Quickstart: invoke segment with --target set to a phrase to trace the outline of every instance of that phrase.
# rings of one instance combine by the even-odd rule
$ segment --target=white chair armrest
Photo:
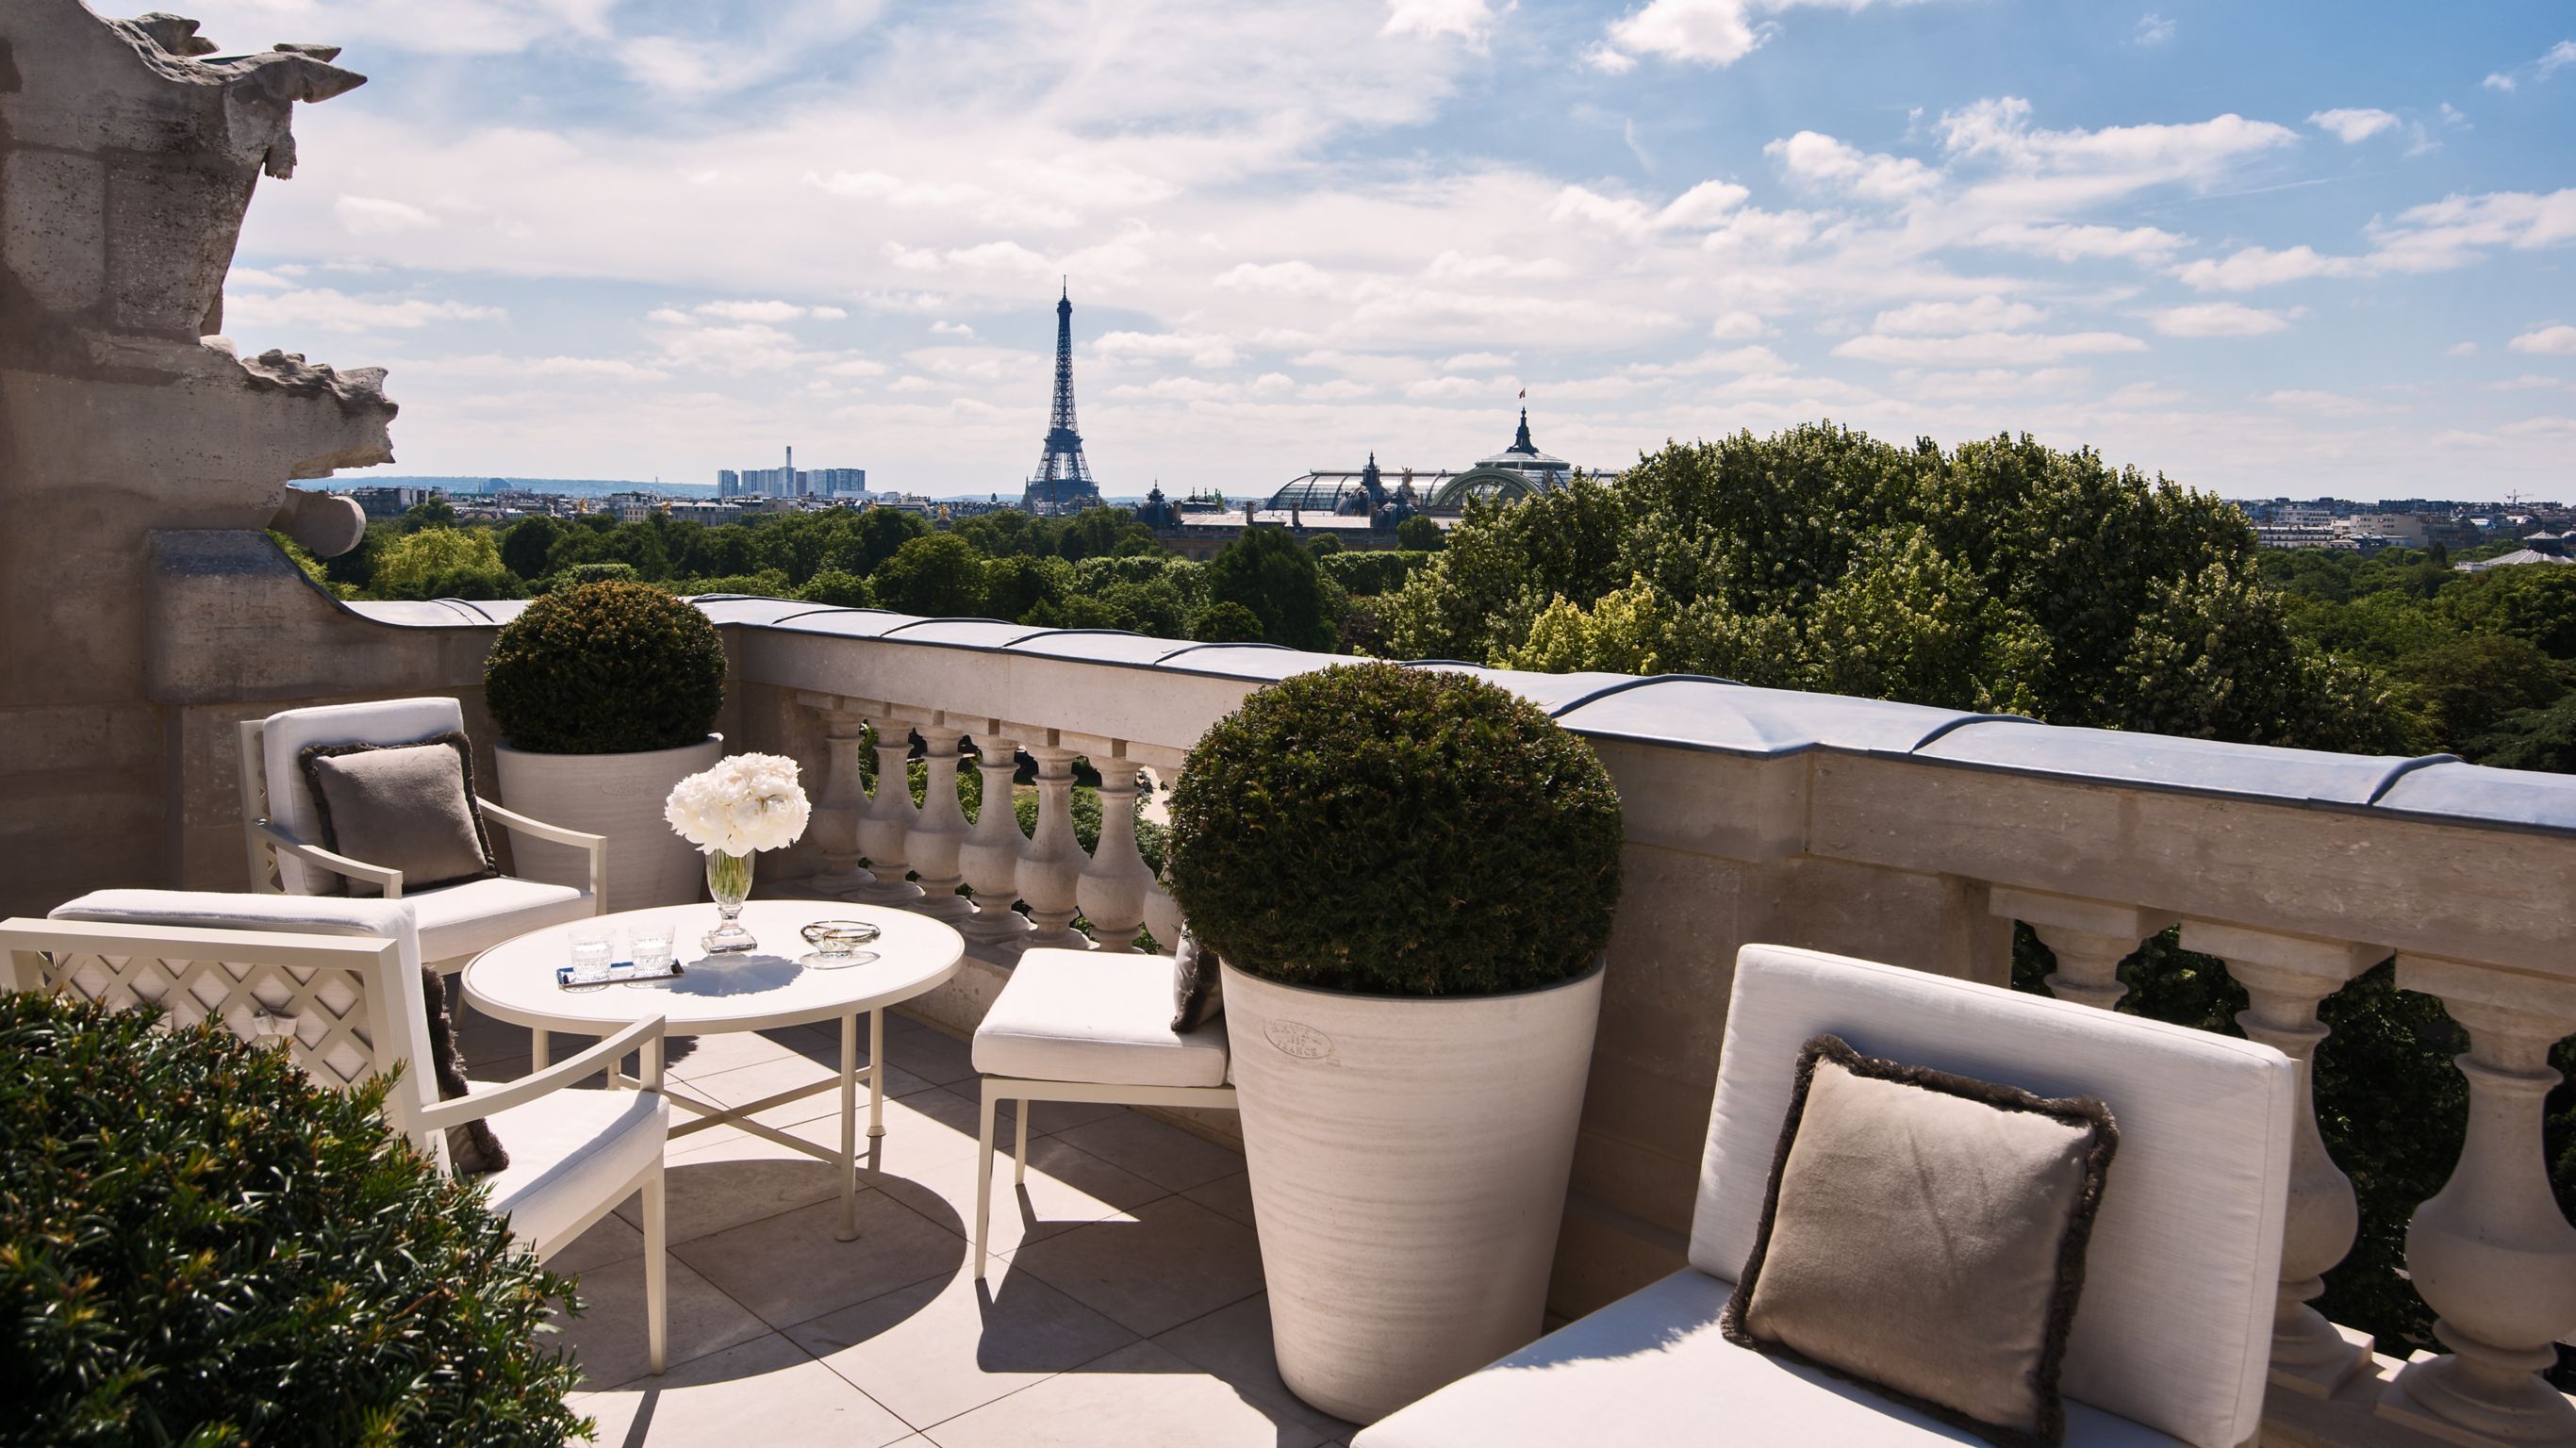
[[[319,869],[344,876],[369,881],[381,887],[383,898],[393,900],[401,898],[403,875],[400,870],[371,864],[338,854],[307,843],[292,833],[262,819],[254,825],[256,832],[276,849],[292,854]]]
[[[442,1130],[519,1106],[615,1066],[628,1052],[642,1050],[644,1056],[642,1089],[659,1091],[662,1086],[661,1044],[665,1019],[657,1017],[629,1026],[575,1056],[487,1090],[477,1090],[464,1097],[440,1101],[419,1113],[423,1130]]]
[[[583,832],[533,819],[477,796],[476,803],[483,814],[510,829],[542,840],[583,849],[589,855],[590,889],[596,913],[606,912],[605,836]]]

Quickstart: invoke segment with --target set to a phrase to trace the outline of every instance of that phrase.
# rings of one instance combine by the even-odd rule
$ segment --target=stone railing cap
[[[2455,818],[2464,816],[2557,830],[2576,830],[2576,776],[2486,767],[2449,759],[2410,770],[2392,782],[2376,801],[2377,808],[2391,812]]]
[[[2395,775],[2416,762],[2400,756],[2367,756],[2102,729],[2047,725],[2021,720],[1970,723],[1920,748],[1919,756],[1959,763],[2141,786],[2352,806],[2370,804]]]
[[[1587,735],[1762,756],[1779,756],[1822,747],[1868,753],[1908,754],[1959,726],[1998,717],[1903,703],[1772,689],[1701,678],[1665,677],[1611,690],[1560,714],[1560,722]]]

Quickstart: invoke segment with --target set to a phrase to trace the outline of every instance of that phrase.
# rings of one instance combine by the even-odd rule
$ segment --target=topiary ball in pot
[[[509,745],[520,751],[549,754],[631,753],[690,745],[707,736],[723,703],[726,662],[722,640],[713,624],[695,606],[641,583],[610,580],[560,587],[534,602],[499,633],[485,664],[487,704]]]
[[[1462,673],[1368,663],[1301,675],[1255,693],[1199,741],[1174,792],[1171,885],[1197,938],[1224,959],[1222,1009],[1269,1294],[1275,1357],[1284,1382],[1308,1404],[1365,1423],[1527,1343],[1540,1332],[1599,1011],[1603,950],[1620,886],[1621,813],[1611,780],[1590,747],[1522,699]]]
[[[351,1093],[321,1089],[286,1052],[255,1047],[217,1027],[159,1028],[153,1015],[30,991],[0,995],[0,1277],[0,1444],[558,1444],[590,1429],[565,1403],[580,1374],[557,1346],[540,1346],[550,1298],[567,1297],[573,1284],[517,1249],[479,1186],[448,1177],[384,1123],[384,1079]]]
[[[1521,698],[1466,674],[1367,662],[1300,675],[1256,692],[1194,747],[1171,801],[1174,858],[1170,886],[1198,937],[1238,970],[1285,983],[1401,997],[1485,994],[1538,988],[1583,973],[1605,945],[1620,883],[1621,806],[1608,774],[1588,744]]]

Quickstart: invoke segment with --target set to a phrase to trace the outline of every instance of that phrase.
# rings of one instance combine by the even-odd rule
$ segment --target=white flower
[[[793,759],[776,755],[749,753],[724,758],[715,768],[681,779],[667,798],[663,816],[674,830],[705,853],[743,854],[783,848],[801,837],[811,810],[798,781],[799,767]]]

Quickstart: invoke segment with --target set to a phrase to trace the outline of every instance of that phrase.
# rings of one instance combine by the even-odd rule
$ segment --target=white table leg
[[[531,1070],[542,1070],[550,1064],[550,1032],[543,1028],[531,1028]]]
[[[856,1176],[856,1013],[841,1017],[840,1027],[841,1083],[840,1188],[843,1211],[843,1223],[837,1235],[838,1240],[849,1241],[858,1238]]]
[[[886,1134],[882,1123],[884,1054],[883,1009],[870,1011],[870,1122],[868,1134],[871,1138],[881,1138]]]

